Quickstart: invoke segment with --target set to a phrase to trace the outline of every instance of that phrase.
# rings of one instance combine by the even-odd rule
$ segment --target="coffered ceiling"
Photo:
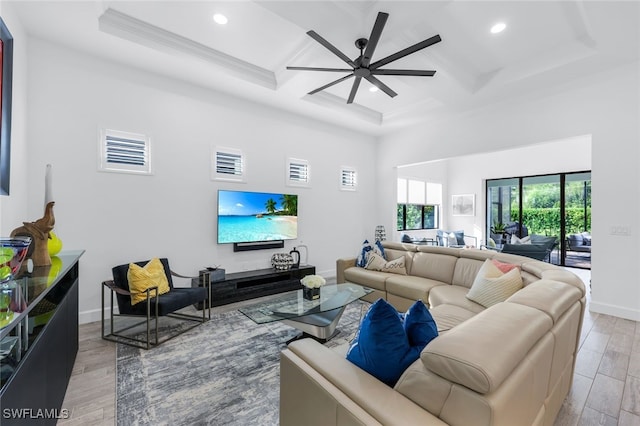
[[[19,17],[28,34],[112,60],[268,105],[375,135],[446,113],[468,110],[566,84],[575,80],[638,60],[640,56],[640,8],[638,2],[587,1],[158,1],[8,1]],[[353,104],[346,104],[353,79],[313,95],[306,93],[347,74],[287,70],[286,66],[343,68],[347,65],[305,33],[312,29],[354,60],[359,54],[354,41],[361,37],[368,38],[379,11],[387,12],[389,16],[372,62],[437,34],[443,41],[393,63],[393,68],[437,70],[435,77],[379,76],[381,80],[399,94],[395,98],[368,90],[372,85],[364,80]],[[227,25],[218,25],[212,20],[213,13],[223,13],[228,19]],[[506,30],[493,35],[489,30],[496,22],[505,22]]]

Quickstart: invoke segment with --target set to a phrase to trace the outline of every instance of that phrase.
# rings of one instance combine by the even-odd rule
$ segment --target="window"
[[[357,172],[354,168],[348,167],[342,167],[341,169],[340,186],[342,190],[348,190],[355,191],[357,187]]]
[[[425,229],[437,229],[439,226],[439,217],[442,194],[442,185],[437,183],[431,183],[419,180],[400,178],[397,181],[397,231]]]
[[[286,177],[286,181],[287,185],[292,186],[309,186],[310,181],[309,166],[308,161],[302,159],[288,158],[287,161]]]
[[[100,145],[100,158],[99,171],[142,174],[151,175],[150,146],[150,138],[144,135],[106,129],[101,130]]]
[[[216,147],[213,152],[212,167],[212,179],[217,180],[244,182],[245,178],[245,161],[242,151],[237,149],[222,147]]]

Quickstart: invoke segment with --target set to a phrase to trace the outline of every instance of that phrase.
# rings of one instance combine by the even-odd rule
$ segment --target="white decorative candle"
[[[53,201],[52,188],[52,168],[51,164],[47,164],[46,166],[45,181],[45,207],[49,202]]]

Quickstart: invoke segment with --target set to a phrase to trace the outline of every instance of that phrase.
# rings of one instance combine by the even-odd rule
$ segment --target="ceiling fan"
[[[432,77],[436,71],[428,70],[381,69],[381,67],[441,41],[440,35],[436,35],[372,63],[371,60],[389,15],[383,12],[379,12],[369,39],[360,38],[355,41],[355,45],[360,51],[360,56],[352,60],[338,49],[314,31],[310,30],[307,34],[348,64],[352,68],[326,68],[286,66],[289,70],[340,72],[348,72],[351,73],[308,93],[310,95],[314,94],[351,78],[355,78],[350,94],[347,100],[347,104],[352,104],[358,90],[362,77],[391,97],[398,95],[375,76],[380,75],[413,76],[421,76]]]

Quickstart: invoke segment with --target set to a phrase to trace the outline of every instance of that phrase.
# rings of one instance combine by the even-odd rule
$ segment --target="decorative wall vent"
[[[286,177],[286,181],[287,185],[294,186],[309,186],[310,182],[309,164],[307,160],[291,158],[288,158],[287,161]]]
[[[106,129],[101,130],[100,145],[100,159],[99,170],[102,171],[139,174],[151,175],[151,155],[150,138],[145,135]]]
[[[357,187],[357,172],[355,168],[343,166],[341,169],[340,178],[340,186],[342,190],[348,190],[355,191]]]
[[[245,160],[242,151],[234,148],[216,147],[214,150],[212,165],[212,179],[218,180],[237,181],[243,182],[245,178]]]

